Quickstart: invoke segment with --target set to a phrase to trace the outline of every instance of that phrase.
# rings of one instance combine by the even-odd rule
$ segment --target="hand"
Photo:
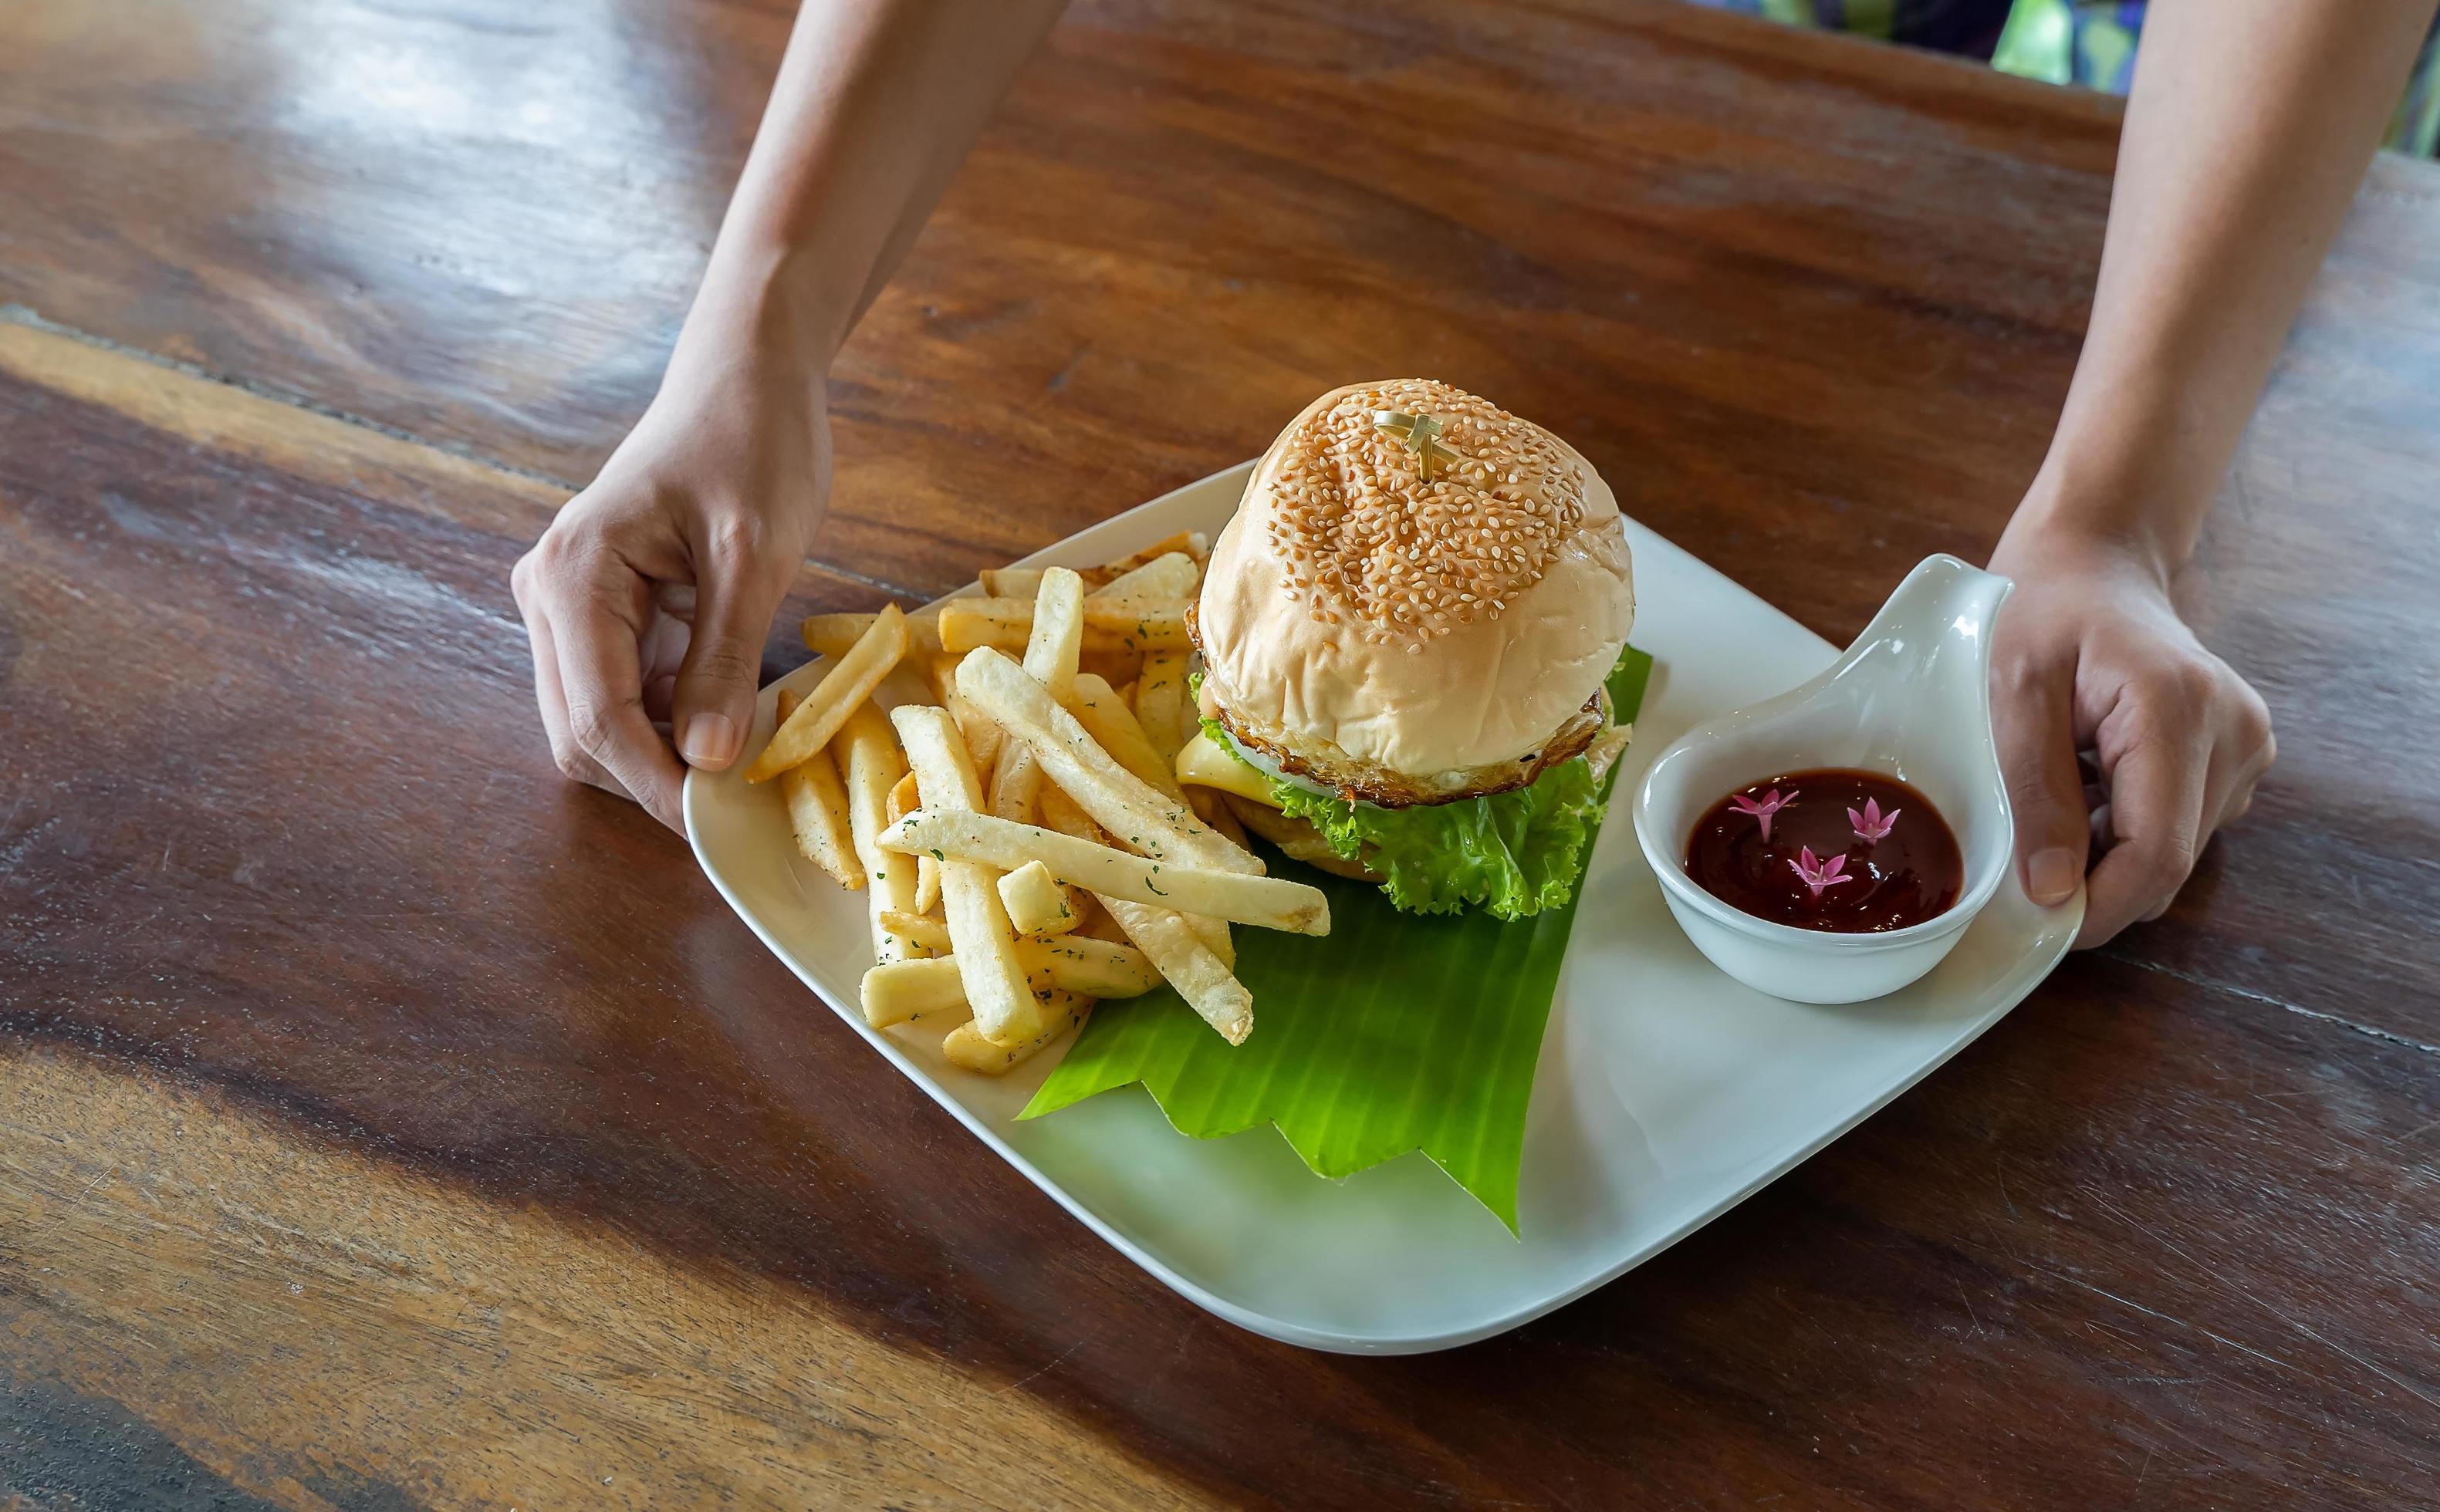
[[[2020,519],[1994,553],[1991,568],[2015,579],[2016,589],[2001,612],[1994,649],[1995,728],[2016,817],[2018,864],[2028,895],[2044,905],[2064,902],[2083,881],[2090,890],[2077,949],[2103,944],[2133,921],[2155,919],[2166,911],[2213,831],[2244,812],[2275,751],[2267,706],[2256,692],[2200,643],[2173,607],[2162,571],[2141,550]],[[2078,763],[2086,752],[2101,777],[2089,791]]]
[[[679,805],[684,767],[719,771],[736,760],[751,723],[764,642],[774,614],[797,575],[827,502],[831,446],[820,374],[791,363],[745,360],[706,372],[680,351],[655,401],[588,488],[573,498],[514,568],[511,581],[532,643],[537,701],[556,762],[565,775],[636,799],[665,825],[684,832]]]

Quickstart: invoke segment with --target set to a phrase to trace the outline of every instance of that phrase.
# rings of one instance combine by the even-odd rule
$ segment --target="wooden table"
[[[2282,762],[2168,917],[2072,961],[2000,1028],[1835,1147],[1624,1281],[1500,1340],[1440,1357],[1363,1361],[1302,1353],[1233,1330],[1165,1292],[987,1155],[793,982],[641,812],[556,777],[532,714],[508,564],[639,411],[673,333],[789,23],[780,0],[334,6],[294,0],[20,0],[0,16],[0,1503],[89,1507],[919,1503],[1745,1506],[2432,1505],[2440,1470],[2440,172],[2378,166],[2264,404],[2189,590],[2203,632],[2270,697]],[[1838,641],[1925,552],[1985,553],[2042,451],[2086,319],[2119,116],[2113,103],[1948,62],[1654,3],[1333,5],[1096,0],[1039,57],[837,372],[838,495],[798,608],[913,599],[1256,451],[1314,391],[1355,376],[1438,374],[1553,425],[1615,478],[1634,513]]]

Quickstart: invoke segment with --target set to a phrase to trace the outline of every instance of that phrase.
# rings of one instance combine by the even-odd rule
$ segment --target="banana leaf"
[[[1255,1032],[1242,1046],[1229,1047],[1170,989],[1100,1005],[1019,1118],[1040,1117],[1102,1093],[1141,1081],[1180,1133],[1209,1139],[1272,1123],[1317,1175],[1338,1180],[1418,1147],[1514,1232],[1527,1103],[1578,899],[1511,922],[1480,911],[1428,916],[1398,912],[1376,884],[1330,876],[1273,855],[1270,868],[1328,893],[1334,932],[1321,939],[1247,928],[1237,932],[1237,974],[1254,996]],[[1607,682],[1621,721],[1635,718],[1653,663],[1630,649]]]

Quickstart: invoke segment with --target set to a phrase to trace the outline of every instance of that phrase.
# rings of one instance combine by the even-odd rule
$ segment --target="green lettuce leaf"
[[[1321,939],[1254,929],[1237,930],[1237,974],[1255,998],[1256,1030],[1242,1046],[1228,1046],[1170,989],[1099,1005],[1020,1117],[1040,1117],[1094,1095],[1141,1081],[1180,1133],[1209,1139],[1272,1123],[1315,1173],[1337,1180],[1419,1148],[1515,1233],[1522,1144],[1534,1071],[1577,904],[1571,893],[1529,917],[1506,921],[1480,910],[1429,916],[1399,911],[1380,887],[1322,874],[1272,855],[1271,871],[1319,887],[1329,896],[1333,933]],[[1619,720],[1631,720],[1641,703],[1651,659],[1630,649],[1608,682]],[[1595,803],[1580,842],[1588,855],[1600,809]],[[1521,873],[1549,861],[1530,856],[1516,863]]]
[[[1383,879],[1383,889],[1394,906],[1408,913],[1442,914],[1477,906],[1502,919],[1518,919],[1568,903],[1605,810],[1588,762],[1578,757],[1553,767],[1528,788],[1450,803],[1390,809],[1317,792],[1281,779],[1271,778],[1272,793],[1284,814],[1308,820],[1338,856],[1359,860]],[[1651,659],[1628,648],[1610,675],[1612,685],[1630,679],[1637,703]],[[1206,718],[1201,724],[1216,745],[1245,761],[1218,721]]]
[[[1286,783],[1273,783],[1283,812],[1311,821],[1337,854],[1356,857],[1383,879],[1382,888],[1395,907],[1413,914],[1453,913],[1475,905],[1503,919],[1516,919],[1563,905],[1571,898],[1587,843],[1602,818],[1603,808],[1587,762],[1581,756],[1556,766],[1526,789],[1440,805],[1391,810],[1315,793]]]

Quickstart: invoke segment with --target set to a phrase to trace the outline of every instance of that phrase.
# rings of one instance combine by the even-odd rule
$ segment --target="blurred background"
[[[2148,0],[1705,0],[1727,9],[1787,24],[1817,27],[1982,59],[2005,72],[2055,84],[2082,86],[2124,96],[2129,87]],[[2394,114],[2387,144],[2394,150],[2430,157],[2440,141],[2440,90],[2434,87],[2435,39],[2427,39],[2412,85]]]

